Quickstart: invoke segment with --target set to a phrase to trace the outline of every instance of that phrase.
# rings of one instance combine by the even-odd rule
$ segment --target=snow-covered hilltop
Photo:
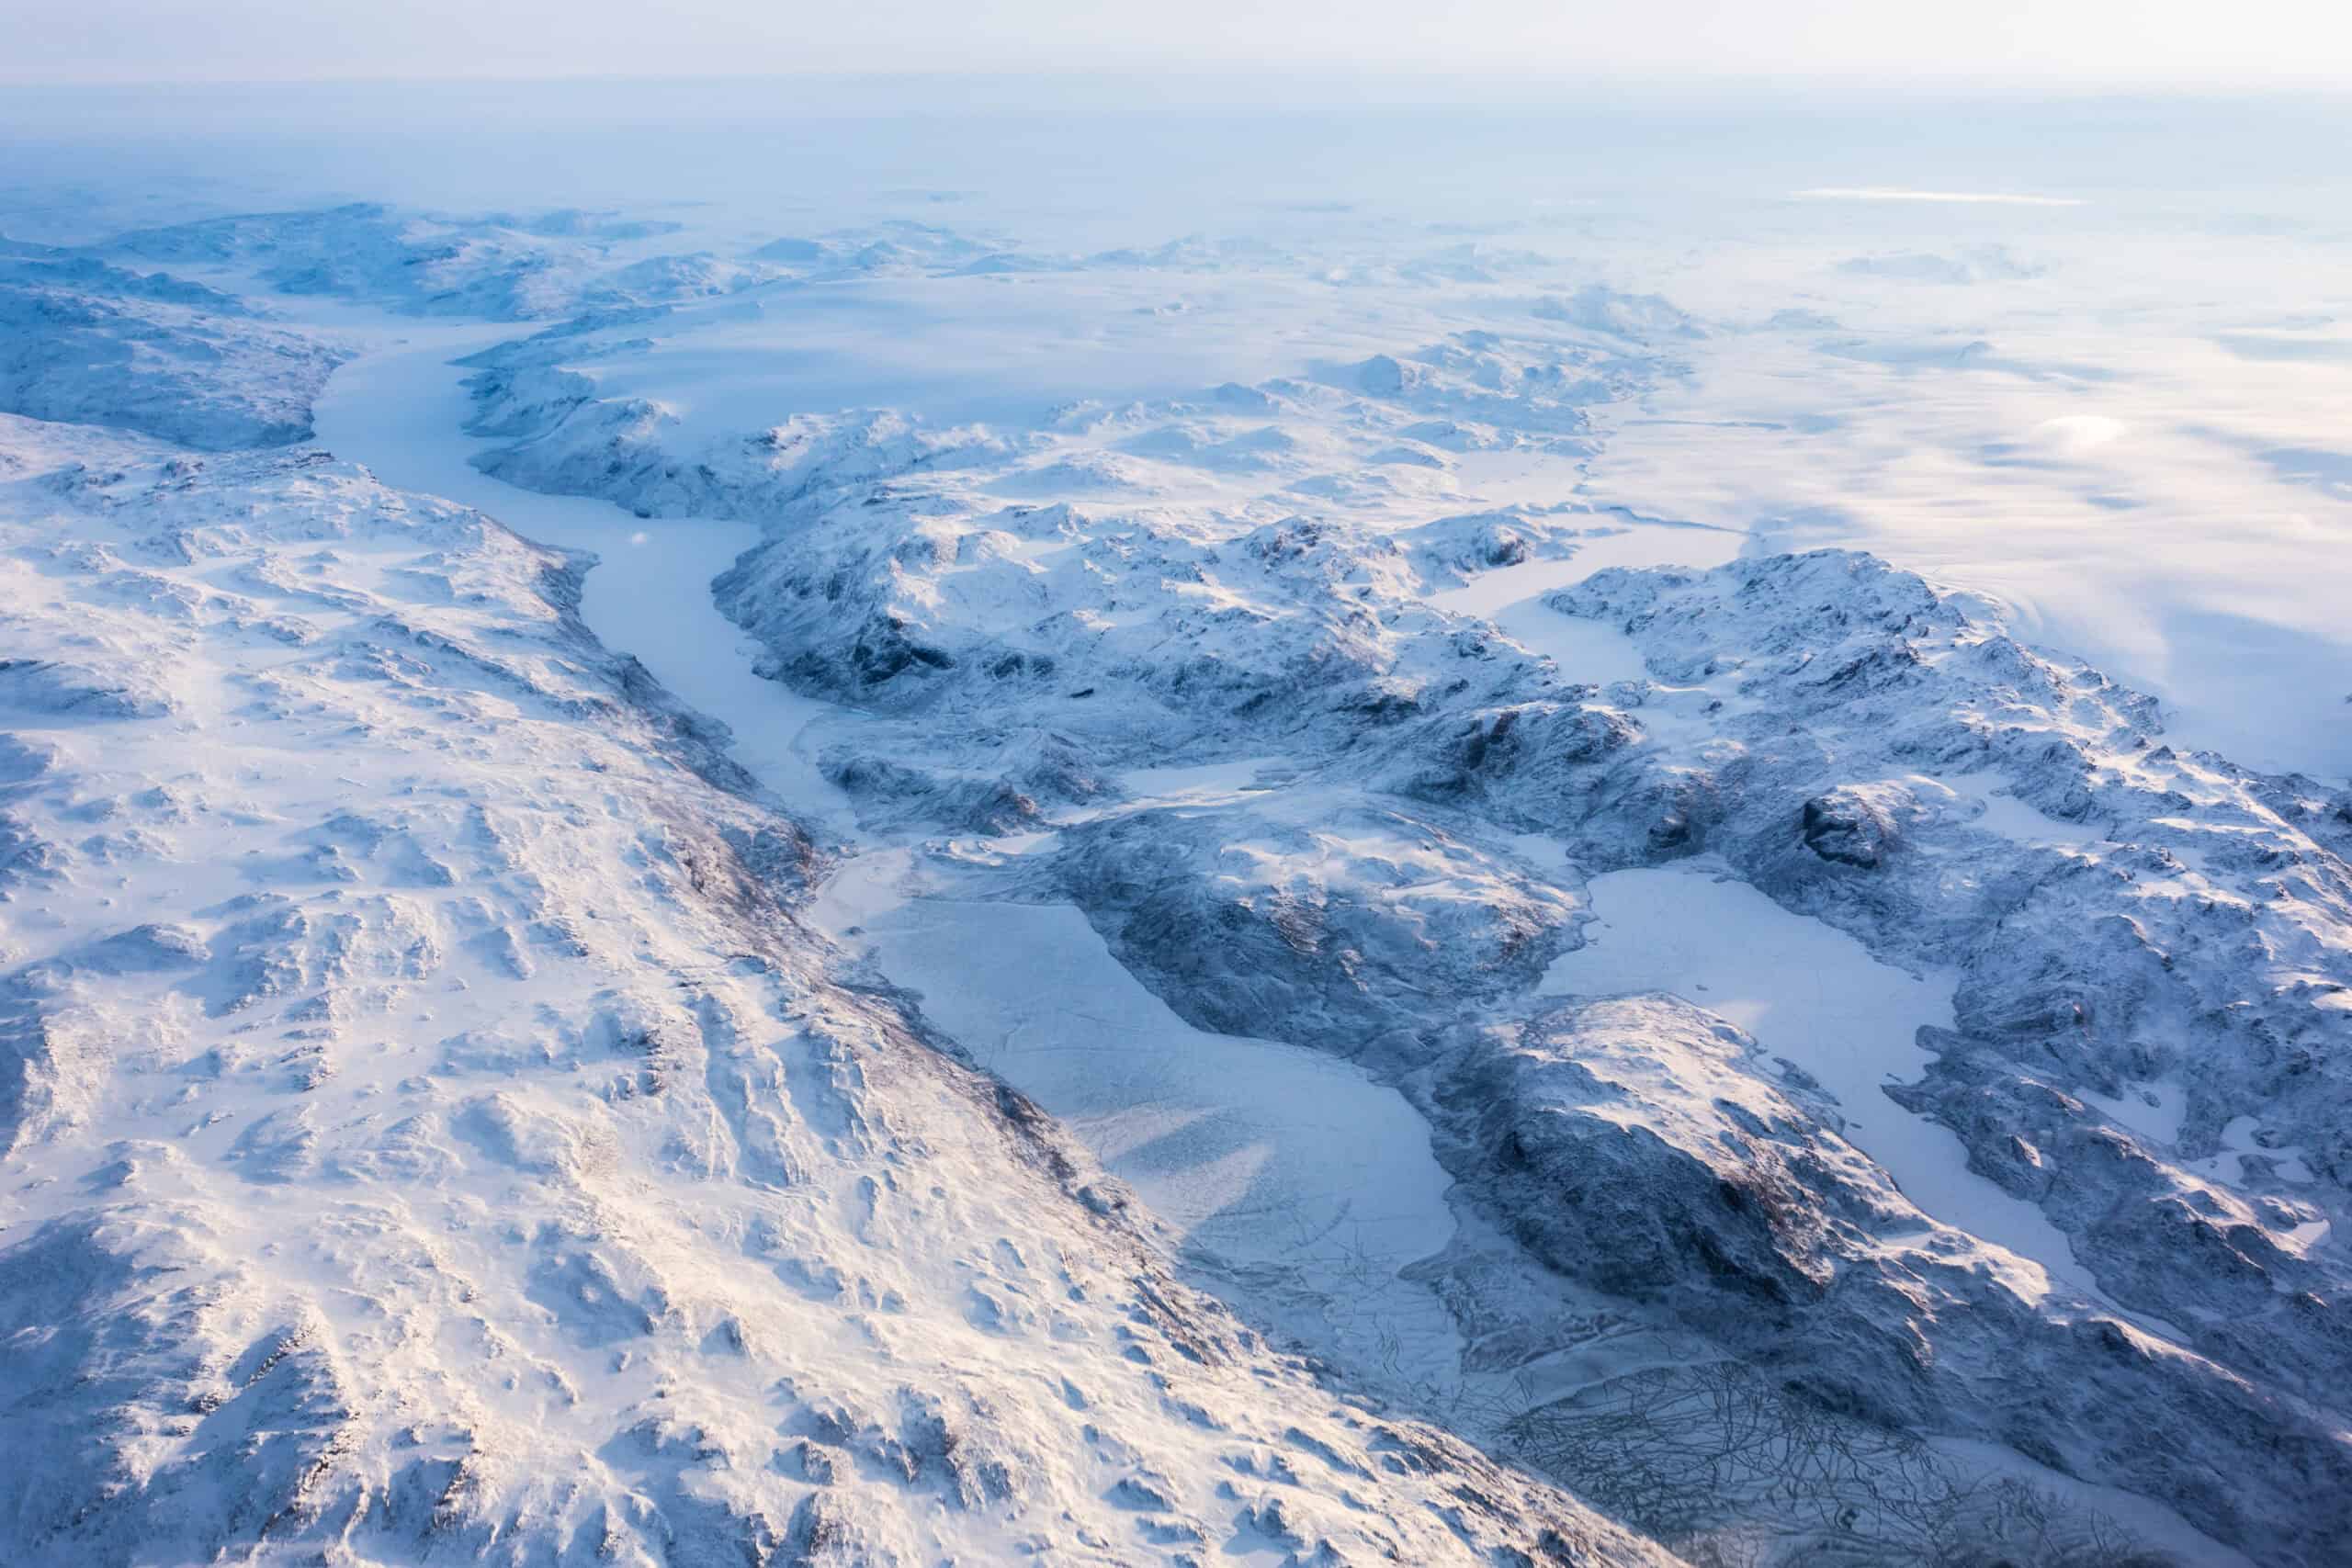
[[[1811,344],[1841,366],[2033,382],[2030,356],[1935,370],[1823,315],[1678,304],[1527,248],[1374,229],[1107,247],[907,220],[745,232],[629,211],[431,216],[372,205],[215,218],[0,255],[0,1541],[27,1562],[2244,1562],[2326,1568],[2351,1538],[2352,792],[2341,777],[2250,769],[2166,733],[2178,705],[2053,646],[2054,612],[1639,493],[1647,421]],[[2041,267],[1980,247],[1962,278],[1898,248],[1821,262],[1839,288],[2042,287]]]

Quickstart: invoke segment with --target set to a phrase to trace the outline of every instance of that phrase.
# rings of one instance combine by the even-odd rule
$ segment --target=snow
[[[1096,268],[1080,276],[844,277],[764,286],[734,297],[685,307],[658,329],[677,342],[666,352],[592,368],[601,396],[658,400],[678,415],[680,438],[689,442],[760,428],[783,410],[822,412],[871,407],[900,407],[944,426],[973,422],[1024,427],[1043,423],[1054,408],[1082,398],[1117,401],[1187,394],[1226,379],[1255,380],[1289,367],[1279,338],[1258,344],[1250,361],[1236,364],[1222,288],[1204,289],[1181,316],[1140,310],[1165,296],[1165,277]],[[1253,315],[1272,303],[1260,296],[1246,302]]]
[[[1281,1298],[1306,1302],[1303,1337],[1417,1386],[1448,1388],[1459,1379],[1459,1335],[1430,1289],[1398,1279],[1400,1269],[1442,1247],[1453,1230],[1425,1123],[1394,1090],[1371,1083],[1358,1069],[1296,1047],[1191,1031],[1117,965],[1077,911],[926,899],[901,905],[889,886],[910,870],[907,852],[874,847],[822,887],[809,916],[819,929],[874,954],[892,981],[925,998],[926,1012],[980,1061],[1058,1117],[1216,1269],[1245,1277],[1272,1268],[1282,1276]],[[637,655],[673,692],[732,730],[731,754],[797,813],[824,819],[847,805],[798,741],[829,708],[752,672],[753,645],[718,612],[707,585],[753,539],[745,525],[665,519],[656,535],[605,502],[516,491],[469,465],[460,369],[449,362],[492,342],[480,333],[430,333],[363,356],[338,376],[316,412],[320,443],[365,463],[386,481],[484,508],[536,541],[599,557],[585,579],[582,615],[609,648]],[[1139,803],[1206,803],[1247,791],[1264,761],[1129,772],[1124,783]],[[991,846],[1007,853],[1036,849],[1034,839]]]
[[[757,536],[750,525],[712,520],[666,521],[656,534],[608,502],[524,491],[484,474],[468,460],[481,447],[462,431],[469,408],[463,383],[469,372],[451,363],[508,335],[469,327],[430,332],[380,321],[372,326],[379,345],[340,371],[314,407],[319,445],[366,465],[388,484],[477,506],[525,536],[560,549],[586,552],[604,563],[585,576],[582,615],[609,648],[634,655],[688,705],[728,725],[736,759],[797,813],[820,821],[845,809],[846,801],[818,767],[802,740],[828,709],[753,671],[754,645],[717,610],[708,586]],[[344,313],[336,321],[348,332],[353,316]]]
[[[1624,417],[1584,479],[1591,500],[1748,531],[1760,549],[1851,545],[2006,605],[2026,634],[2165,700],[2169,730],[2188,749],[2213,749],[2245,764],[2338,779],[2352,775],[2352,719],[2341,677],[2352,656],[2344,624],[2346,513],[2326,480],[2342,441],[2318,410],[2343,394],[2343,367],[2308,350],[2328,339],[2282,333],[2289,357],[2247,360],[2217,343],[2207,313],[2243,318],[2253,307],[2188,304],[2237,293],[2224,279],[2251,257],[2220,239],[2166,264],[2118,252],[2100,218],[2053,215],[2031,220],[2083,225],[2083,232],[2042,236],[2042,253],[2062,258],[2047,277],[1999,278],[1965,257],[1944,259],[1973,310],[1959,312],[1916,299],[1919,284],[1845,273],[1838,290],[1804,287],[1825,312],[1817,322],[1695,344],[1699,374],[1663,387],[1638,417]],[[2059,324],[2054,314],[2107,310],[2104,289],[2117,291],[2115,333]],[[1958,313],[1974,321],[1964,336],[1936,329]]]
[[[2039,1211],[1968,1169],[1967,1149],[1945,1128],[1905,1111],[1883,1095],[1883,1085],[1914,1081],[1932,1058],[1915,1040],[1922,1026],[1951,1026],[1951,977],[1910,975],[1875,960],[1857,941],[1819,921],[1790,913],[1716,863],[1702,862],[1668,868],[1617,871],[1592,879],[1587,889],[1595,919],[1584,946],[1556,958],[1541,981],[1544,994],[1603,997],[1653,990],[1669,992],[1720,1015],[1817,1080],[1838,1102],[1847,1138],[1885,1168],[1909,1199],[1929,1216],[2003,1247],[2025,1261],[2010,1286],[2038,1302],[2052,1280],[2088,1295],[2098,1288],[2075,1259],[2067,1238]]]
[[[669,1555],[828,1537],[875,1562],[1136,1555],[1525,1560],[1571,1501],[1417,1428],[1382,1448],[1380,1399],[1488,1443],[1526,1401],[1679,1356],[1797,1369],[1920,1431],[2033,1439],[2284,1564],[2323,1562],[2352,1478],[2339,1401],[2348,807],[2340,202],[2314,184],[2194,191],[2195,168],[2020,140],[2002,155],[1828,133],[1772,150],[1678,118],[1672,155],[1623,133],[1272,118],[867,118],[854,127],[639,123],[582,88],[583,114],[537,127],[525,178],[505,133],[401,104],[401,154],[371,168],[346,134],[239,161],[193,144],[143,189],[123,142],[12,190],[5,227],[97,247],[0,259],[41,302],[0,314],[0,403],[87,426],[0,419],[1,703],[0,1007],[9,1246],[57,1221],[0,1292],[21,1435],[24,1515],[148,1555],[232,1555],[260,1540],[239,1498],[294,1522],[262,1561],[340,1546],[402,1562],[450,1517],[454,1550]],[[307,191],[367,176],[432,209],[319,208]],[[1680,1004],[1549,1005],[1663,988],[1754,1034],[1761,1053]],[[2086,1491],[2203,1561],[2168,1512]],[[1499,1127],[1516,1056],[1538,1059],[1524,1126]],[[1540,1221],[1589,1204],[1602,1222],[1544,1253]]]
[[[560,558],[451,502],[397,491],[318,450],[204,458],[82,428],[0,418],[0,548],[25,680],[8,682],[6,1044],[9,1067],[0,1308],[11,1397],[0,1421],[12,1561],[422,1560],[525,1546],[643,1564],[837,1544],[867,1561],[1158,1555],[1212,1537],[1277,1555],[1391,1545],[1434,1561],[1566,1540],[1594,1560],[1656,1563],[1659,1553],[1434,1430],[1364,1409],[1167,1272],[1151,1224],[1052,1123],[1010,1116],[993,1086],[914,1038],[890,998],[838,985],[831,955],[791,919],[792,863],[747,872],[780,818],[719,787],[704,733],[562,613]],[[1443,1216],[1408,1202],[1363,1214],[1366,1230],[1411,1251]],[[1475,1521],[1439,1518],[1458,1486],[1491,1500]],[[1392,1443],[1416,1456],[1413,1472],[1374,1472],[1372,1452]]]
[[[1600,566],[1580,554],[1564,561],[1533,560],[1481,573],[1466,587],[1430,595],[1427,603],[1442,612],[1485,618],[1530,652],[1553,660],[1565,679],[1604,685],[1617,681],[1646,681],[1646,669],[1637,650],[1619,631],[1598,622],[1566,616],[1550,609],[1543,601],[1547,593],[1583,580]]]
[[[2239,1175],[2245,1160],[2261,1156],[2276,1162],[2278,1179],[2298,1185],[2311,1181],[2312,1175],[2301,1145],[2285,1144],[2258,1136],[2261,1131],[2257,1117],[2241,1116],[2231,1119],[2219,1134],[2222,1151],[2203,1160],[2193,1163],[2192,1168],[2209,1178],[2227,1181]]]
[[[1119,777],[1125,792],[1135,805],[1186,804],[1205,805],[1232,800],[1259,787],[1260,776],[1277,761],[1269,757],[1233,761],[1126,770]]]
[[[1604,685],[1622,681],[1644,683],[1650,676],[1636,649],[1615,628],[1592,620],[1561,615],[1544,604],[1545,597],[1606,569],[1673,566],[1705,568],[1736,555],[1741,536],[1727,529],[1690,527],[1628,517],[1613,525],[1578,530],[1565,536],[1566,558],[1537,558],[1477,571],[1465,585],[1426,594],[1424,602],[1442,613],[1485,619],[1527,651],[1554,660],[1564,680]],[[1473,499],[1492,502],[1509,499],[1524,488],[1543,491],[1543,457],[1524,456],[1473,455],[1459,465]]]
[[[1928,798],[1939,797],[1964,805],[1977,826],[2024,844],[2086,846],[2099,841],[2101,835],[2097,826],[2058,820],[2040,811],[2004,790],[1997,776],[1984,773],[1952,773],[1939,778],[1917,774],[1906,775],[1897,782]]]
[[[1430,1289],[1397,1278],[1403,1268],[1442,1248],[1455,1229],[1443,1195],[1452,1183],[1430,1155],[1429,1128],[1396,1090],[1373,1083],[1360,1068],[1314,1051],[1272,1042],[1212,1034],[1185,1025],[1117,963],[1078,909],[917,897],[883,909],[868,899],[813,911],[820,925],[850,915],[874,956],[884,973],[919,997],[925,1015],[995,1072],[1062,1120],[1111,1169],[1131,1184],[1203,1263],[1283,1319],[1305,1311],[1327,1351],[1425,1389],[1448,1390],[1460,1380],[1461,1337]]]
[[[2188,1096],[2182,1085],[2162,1081],[2132,1089],[2120,1096],[2110,1096],[2089,1088],[2077,1088],[2075,1096],[2098,1108],[2102,1112],[2159,1145],[2169,1147],[2177,1142],[2188,1112]]]

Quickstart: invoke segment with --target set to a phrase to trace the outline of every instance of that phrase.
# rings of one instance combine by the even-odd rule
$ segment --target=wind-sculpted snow
[[[714,729],[587,635],[575,612],[585,568],[452,503],[398,492],[318,450],[201,458],[79,428],[0,420],[10,461],[0,513],[10,656],[0,711],[0,1119],[8,1196],[0,1224],[0,1539],[11,1562],[538,1562],[860,1563],[1046,1559],[1661,1562],[1666,1555],[1452,1437],[1353,1400],[1170,1274],[1151,1220],[1015,1091],[973,1070],[880,992],[845,988],[793,912],[820,865],[797,829],[757,806]]]

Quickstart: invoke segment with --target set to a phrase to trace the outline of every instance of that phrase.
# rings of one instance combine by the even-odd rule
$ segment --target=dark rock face
[[[1876,868],[1892,840],[1892,824],[1865,805],[1831,795],[1808,799],[1803,807],[1800,828],[1805,846],[1825,861],[1854,866],[1865,870]]]

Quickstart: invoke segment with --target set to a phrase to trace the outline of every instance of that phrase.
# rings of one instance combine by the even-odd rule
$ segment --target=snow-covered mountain
[[[364,204],[212,217],[0,253],[0,1545],[25,1562],[2339,1562],[2352,1532],[2352,1260],[2337,1233],[2352,1173],[2352,817],[2335,694],[2281,694],[2261,770],[2197,744],[2216,687],[2167,664],[2095,669],[2064,600],[2005,592],[2027,545],[1990,544],[1979,572],[1907,523],[1735,516],[1711,498],[1737,476],[1645,478],[1693,424],[1745,452],[1758,378],[1945,380],[1984,404],[2098,368],[2026,349],[1934,358],[1921,288],[2054,289],[2066,267],[2002,247],[1843,246],[1811,262],[1858,324],[1596,271],[1548,249],[1332,220],[1170,243],[903,220],[781,224],[650,209],[449,215]],[[2118,402],[1986,468],[2079,469],[2146,409]],[[2284,611],[2271,631],[2310,670],[2335,646]]]

